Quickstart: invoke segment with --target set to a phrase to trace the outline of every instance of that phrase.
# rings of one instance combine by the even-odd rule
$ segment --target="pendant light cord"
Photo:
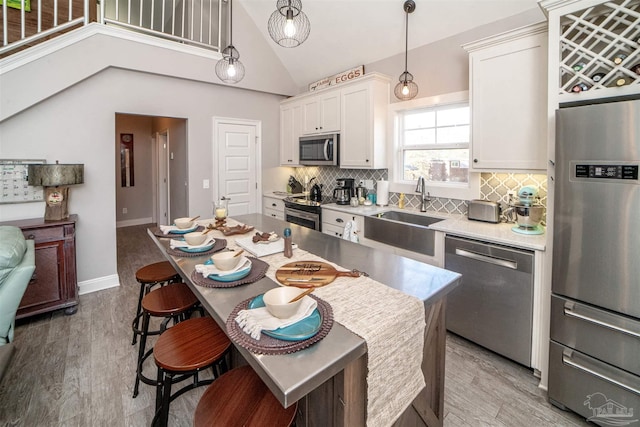
[[[229,0],[230,15],[229,26],[229,45],[233,46],[232,39],[232,33],[233,35],[232,28],[233,24],[232,5],[232,1],[234,0]]]
[[[408,70],[408,65],[407,61],[408,55],[408,18],[409,14],[407,10],[405,10],[406,19],[405,28],[405,72],[409,71]]]

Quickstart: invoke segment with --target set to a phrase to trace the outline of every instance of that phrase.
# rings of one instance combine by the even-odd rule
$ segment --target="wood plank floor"
[[[0,426],[149,426],[153,415],[155,392],[153,387],[142,384],[137,398],[131,398],[138,347],[131,345],[131,322],[136,308],[139,286],[135,280],[135,270],[147,264],[165,259],[146,234],[146,225],[118,229],[118,272],[122,286],[81,296],[78,313],[68,317],[61,311],[24,320],[17,325],[15,336],[16,353],[0,385]],[[587,426],[586,422],[574,414],[561,411],[548,404],[544,392],[537,388],[537,381],[529,370],[479,347],[459,337],[449,334],[447,340],[445,395],[445,426]],[[197,402],[205,387],[187,392],[171,404],[170,426],[190,426]],[[149,376],[154,373],[153,361],[144,366]]]

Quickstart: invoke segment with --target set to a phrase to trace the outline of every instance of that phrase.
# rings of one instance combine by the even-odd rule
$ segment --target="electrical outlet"
[[[123,214],[127,214],[128,213],[128,209],[127,208],[123,208],[122,211]]]
[[[203,182],[203,189],[209,189],[210,187],[210,181],[208,179],[204,179]]]
[[[364,187],[368,190],[374,191],[374,181],[372,180],[364,180]]]

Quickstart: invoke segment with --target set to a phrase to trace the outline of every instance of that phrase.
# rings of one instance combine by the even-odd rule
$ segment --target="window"
[[[429,107],[410,109],[399,112],[397,118],[398,134],[398,154],[397,163],[399,169],[396,175],[400,181],[416,181],[421,175],[428,181],[442,185],[448,183],[469,183],[470,109],[467,102]]]

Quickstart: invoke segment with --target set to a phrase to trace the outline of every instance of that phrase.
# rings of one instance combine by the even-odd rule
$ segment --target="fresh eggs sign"
[[[337,85],[341,83],[347,82],[360,77],[364,75],[364,65],[348,70],[342,72],[337,74],[320,80],[309,84],[309,90],[310,92],[314,91],[331,86]]]

